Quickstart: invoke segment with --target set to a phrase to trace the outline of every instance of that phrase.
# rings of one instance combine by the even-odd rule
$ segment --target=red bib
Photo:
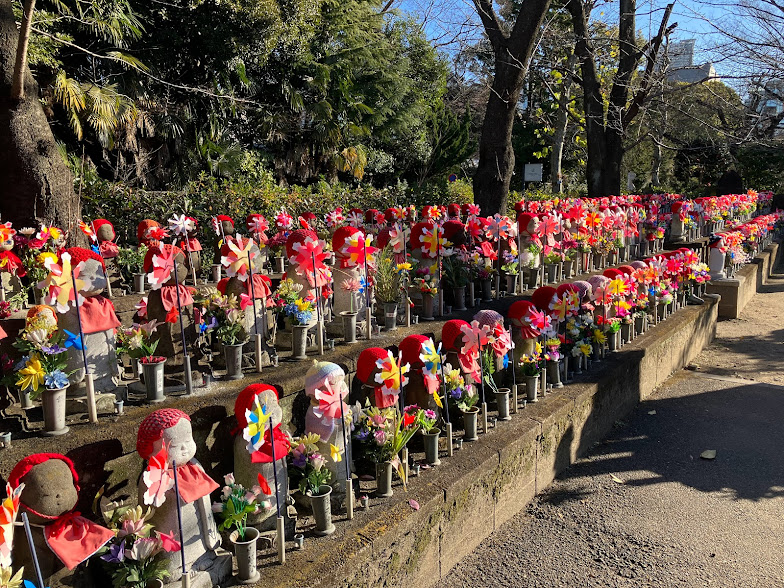
[[[220,486],[211,478],[206,473],[200,465],[190,463],[183,466],[177,466],[178,483],[180,498],[187,503],[191,503],[210,494]]]
[[[76,566],[89,558],[115,536],[113,532],[81,516],[79,512],[72,512],[61,516],[58,520],[44,528],[44,536],[47,544],[52,551],[69,570],[73,570]]]
[[[84,297],[80,306],[81,326],[84,334],[90,334],[114,329],[120,326],[121,324],[116,315],[114,306],[110,299],[100,296]]]

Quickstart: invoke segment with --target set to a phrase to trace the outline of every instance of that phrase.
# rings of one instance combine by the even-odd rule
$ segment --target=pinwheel
[[[476,204],[468,204],[466,207],[467,210],[467,214],[473,216],[478,216],[480,213],[480,206]]]
[[[510,332],[506,330],[502,324],[498,322],[492,330],[491,346],[497,358],[503,358],[513,347],[513,345]]]
[[[350,236],[346,239],[341,251],[344,256],[348,267],[353,267],[367,263],[371,267],[374,263],[374,258],[377,248],[371,246],[372,239],[372,235],[365,236],[361,231]]]
[[[402,387],[408,384],[408,379],[406,375],[410,368],[409,363],[403,364],[401,357],[395,358],[391,351],[388,351],[388,356],[376,359],[376,366],[379,371],[375,376],[376,383],[381,384],[380,390],[383,397],[393,397],[396,403]]]
[[[245,416],[247,425],[243,430],[243,438],[247,443],[246,449],[251,454],[260,449],[264,443],[264,437],[266,428],[266,424],[271,415],[266,405],[261,405],[257,395],[255,398],[255,405],[252,409],[245,409]]]
[[[66,329],[63,329],[63,332],[66,336],[63,346],[67,349],[72,347],[80,351],[83,349],[82,340],[79,334],[72,333],[72,332]]]
[[[426,255],[430,257],[436,257],[439,253],[444,256],[447,252],[447,249],[450,244],[444,237],[443,227],[439,225],[433,225],[422,228],[422,233],[419,237],[421,244],[421,251]]]
[[[512,236],[514,227],[510,219],[497,213],[492,217],[488,217],[488,232],[491,238],[495,241],[499,241]]]
[[[461,354],[465,355],[473,351],[478,351],[490,342],[490,337],[492,332],[489,325],[481,325],[477,320],[473,320],[470,324],[462,324],[460,328],[463,335],[462,339],[463,343]]]
[[[55,306],[58,312],[63,313],[67,312],[70,306],[78,301],[80,304],[83,299],[79,293],[85,287],[85,282],[78,277],[84,264],[80,262],[76,267],[71,267],[71,255],[65,251],[61,256],[61,265],[57,264],[56,260],[48,257],[45,261],[45,266],[50,274],[37,286],[43,290],[48,288],[48,292],[44,297],[44,303],[51,306]],[[76,292],[74,288],[74,281],[76,285]]]
[[[357,228],[362,227],[364,223],[364,215],[359,211],[353,210],[348,214],[347,219],[349,225]]]
[[[253,214],[247,224],[249,231],[253,234],[257,236],[269,230],[269,223],[267,219],[262,215],[258,214]]]
[[[149,459],[148,467],[143,474],[142,479],[146,487],[143,497],[144,504],[153,506],[158,509],[165,501],[165,495],[167,491],[174,487],[174,479],[173,472],[169,465],[168,451],[165,445],[162,445],[160,451]]]
[[[562,221],[558,215],[557,219],[554,215],[545,215],[540,220],[536,232],[537,236],[541,238],[543,243],[552,247],[555,245],[555,235],[562,231]]]
[[[221,236],[222,232],[221,225],[221,223],[219,222],[217,217],[212,217],[211,220],[211,225],[217,236]]]
[[[389,238],[389,242],[388,244],[392,247],[393,253],[398,254],[404,253],[405,245],[402,231],[396,228],[390,228],[388,234]]]
[[[82,220],[79,220],[79,227],[82,232],[93,242],[97,242],[97,237],[91,225],[87,223]],[[0,237],[0,242],[5,240]],[[11,223],[6,223],[9,225]]]
[[[442,404],[438,392],[440,382],[439,379],[441,368],[441,342],[437,349],[432,339],[428,339],[421,344],[420,359],[423,363],[423,367],[422,372],[426,388],[429,394],[432,394],[437,407],[442,408]]]
[[[331,229],[339,227],[345,220],[341,207],[336,209],[326,214],[325,220],[327,227]]]
[[[2,243],[10,240],[17,234],[16,230],[12,228],[12,222],[7,222],[0,225],[0,243]]]
[[[326,424],[332,420],[341,418],[341,415],[348,415],[350,409],[348,405],[341,399],[346,397],[341,388],[333,389],[331,383],[326,378],[321,385],[315,389],[314,398],[319,402],[318,406],[313,408],[313,414],[320,419]]]
[[[146,235],[148,239],[156,240],[160,241],[168,237],[168,232],[162,227],[151,227],[146,231]]]
[[[252,260],[258,255],[254,249],[255,243],[251,238],[236,237],[227,239],[225,244],[229,250],[227,254],[221,256],[221,262],[225,269],[226,274],[229,278],[236,277],[242,282],[246,281],[250,274],[248,265],[250,260]]]
[[[329,256],[329,253],[325,251],[326,244],[322,240],[307,236],[304,240],[293,243],[291,247],[295,252],[294,256],[290,257],[290,262],[294,267],[297,274],[305,277],[311,286],[323,287],[331,284],[332,280],[331,270],[326,266],[325,261]]]
[[[595,212],[591,212],[586,215],[585,220],[585,226],[591,230],[596,229],[602,224],[603,220],[602,216]]]
[[[6,484],[6,497],[0,504],[0,567],[10,568],[12,563],[11,559],[14,531],[14,524],[19,508],[21,494],[24,488],[24,484],[20,484],[16,488],[12,488],[9,484]]]
[[[553,312],[552,315],[557,321],[562,322],[569,316],[570,308],[567,293],[564,293],[563,297],[554,296],[550,304],[550,308]]]
[[[293,217],[284,210],[280,210],[274,217],[276,227],[281,231],[290,230],[293,224]]]
[[[154,254],[152,260],[152,271],[147,274],[147,280],[153,290],[160,289],[165,283],[169,281],[175,266],[175,252],[171,249],[167,248],[162,251],[159,251]]]
[[[175,235],[183,238],[187,237],[188,232],[194,228],[191,220],[186,215],[182,214],[183,215],[175,215],[168,220],[168,224],[169,228],[173,233]]]
[[[482,222],[477,217],[473,216],[468,219],[466,226],[466,230],[469,236],[474,240],[479,240],[482,236],[484,232],[484,226]]]
[[[606,290],[609,295],[619,297],[625,296],[629,293],[629,289],[627,283],[622,278],[617,278],[610,281],[607,285]]]
[[[532,328],[540,333],[547,331],[551,325],[551,319],[549,315],[544,312],[537,309],[532,305],[524,319]]]

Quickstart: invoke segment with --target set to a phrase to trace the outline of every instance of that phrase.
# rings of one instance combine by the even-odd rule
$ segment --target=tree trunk
[[[505,214],[509,189],[514,170],[515,158],[511,140],[517,104],[525,75],[525,70],[507,65],[497,57],[494,78],[485,114],[479,147],[479,164],[473,180],[474,202],[480,204],[482,215]]]
[[[557,112],[551,157],[551,180],[553,193],[562,193],[563,189],[562,166],[563,151],[566,134],[568,126],[569,114],[569,107],[573,82],[572,74],[577,60],[576,56],[573,52],[568,59],[566,69],[567,72],[563,79],[563,85],[561,89],[561,96]]]
[[[654,139],[653,144],[653,158],[651,174],[651,188],[660,186],[660,175],[662,160],[662,151],[660,143]]]
[[[78,238],[77,220],[81,213],[79,199],[73,190],[73,179],[55,141],[39,99],[38,87],[28,68],[23,68],[24,96],[22,100],[13,100],[11,95],[19,38],[11,0],[0,0],[0,65],[2,72],[0,88],[0,177],[3,181],[3,196],[0,200],[0,213],[3,222],[11,221],[15,227],[35,226],[36,220],[56,225]]]

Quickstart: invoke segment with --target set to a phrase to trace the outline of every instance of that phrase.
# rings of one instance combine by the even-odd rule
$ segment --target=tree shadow
[[[763,384],[734,386],[728,383],[724,388],[687,396],[647,400],[636,408],[625,427],[615,429],[605,441],[590,452],[590,456],[603,458],[580,461],[561,475],[566,478],[607,475],[622,472],[653,472],[653,476],[627,480],[628,486],[642,486],[670,482],[677,482],[703,492],[722,492],[737,500],[758,500],[784,496],[784,454],[781,449],[784,444],[784,388]],[[717,458],[711,461],[701,459],[700,454],[707,449],[717,449]]]

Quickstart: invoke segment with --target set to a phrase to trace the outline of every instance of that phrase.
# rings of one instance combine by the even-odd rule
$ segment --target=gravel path
[[[607,440],[595,446],[587,457],[562,474],[549,489],[475,551],[438,584],[439,588],[520,587],[695,587],[784,588],[784,384],[784,365],[780,360],[784,343],[784,274],[763,289],[746,308],[741,319],[719,322],[717,341],[686,370],[676,374],[624,422],[620,422]],[[704,450],[716,450],[715,460],[700,459]]]

